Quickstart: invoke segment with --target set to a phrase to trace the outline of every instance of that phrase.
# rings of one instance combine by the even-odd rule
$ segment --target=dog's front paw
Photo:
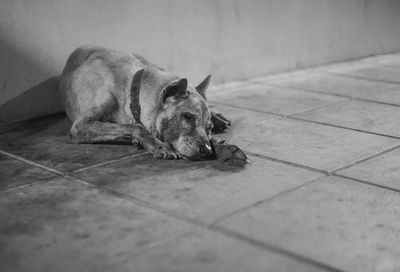
[[[235,145],[227,144],[223,141],[217,142],[214,141],[213,145],[216,159],[230,166],[243,166],[249,163],[247,156],[244,151],[242,151],[239,147]]]
[[[216,133],[220,133],[224,131],[226,129],[230,128],[231,124],[231,121],[225,117],[225,116],[220,113],[212,111],[211,114],[211,122],[213,123],[213,127],[212,132]]]

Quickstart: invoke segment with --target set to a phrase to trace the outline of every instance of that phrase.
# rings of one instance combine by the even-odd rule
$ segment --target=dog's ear
[[[196,88],[197,92],[206,100],[207,100],[206,97],[206,92],[210,82],[211,76],[212,75],[208,75]]]
[[[176,97],[174,98],[182,97],[186,95],[187,95],[187,89],[188,83],[187,79],[183,78],[173,82],[168,86],[161,92],[161,99],[163,103],[165,102],[168,97]]]

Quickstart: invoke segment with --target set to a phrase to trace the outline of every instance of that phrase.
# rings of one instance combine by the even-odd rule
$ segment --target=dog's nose
[[[199,149],[199,151],[200,155],[204,157],[204,156],[208,156],[212,154],[212,149],[210,145],[208,144],[203,144],[205,145],[201,145]]]

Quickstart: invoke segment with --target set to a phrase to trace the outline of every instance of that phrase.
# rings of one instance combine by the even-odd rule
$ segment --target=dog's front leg
[[[226,143],[224,140],[220,141],[213,137],[210,142],[213,150],[213,154],[215,158],[216,159],[230,166],[243,166],[249,162],[248,158],[245,152],[238,147],[238,146]]]
[[[162,142],[150,133],[141,125],[120,124],[105,122],[86,120],[80,120],[73,123],[70,132],[67,137],[67,141],[73,143],[90,143],[113,142],[122,142],[132,144],[141,144],[148,152],[152,153],[155,158],[166,159],[178,159],[182,157],[173,151],[168,144]]]

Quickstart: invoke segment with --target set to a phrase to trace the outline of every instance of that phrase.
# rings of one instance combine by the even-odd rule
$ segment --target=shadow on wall
[[[62,112],[63,108],[58,89],[58,76],[48,76],[57,72],[55,71],[50,71],[37,63],[32,55],[19,49],[4,41],[0,41],[0,107],[0,123],[30,119],[36,117],[55,113]]]
[[[26,90],[21,94],[13,98],[0,106],[0,122],[4,123],[12,121],[16,121],[30,119],[35,117],[47,115],[64,111],[58,91],[58,76],[54,76]]]

